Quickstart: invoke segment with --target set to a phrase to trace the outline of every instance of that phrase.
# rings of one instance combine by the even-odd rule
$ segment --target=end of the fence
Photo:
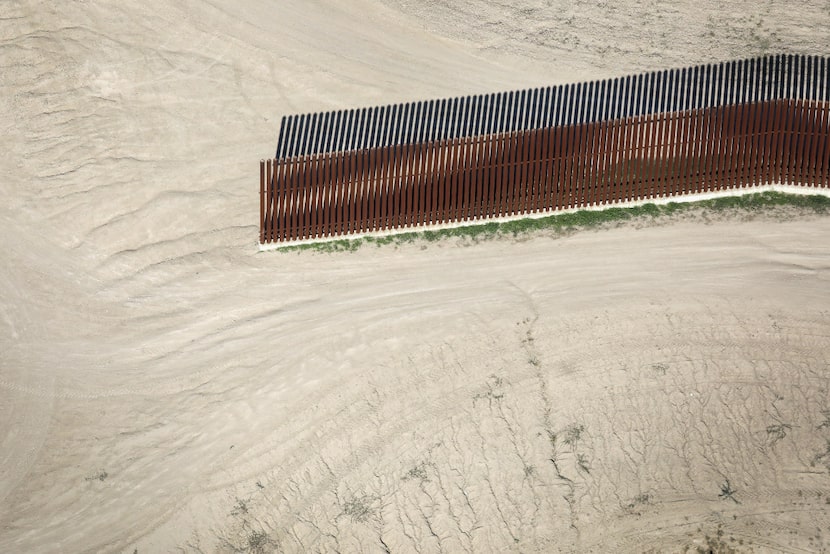
[[[260,159],[260,244],[265,243],[265,192],[266,170],[266,163],[264,159]]]

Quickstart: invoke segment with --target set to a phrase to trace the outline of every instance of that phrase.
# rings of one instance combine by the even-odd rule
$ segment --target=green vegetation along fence
[[[530,114],[501,133],[482,133],[474,122],[488,120],[487,104],[479,102],[469,118],[453,115],[455,121],[469,121],[442,138],[433,138],[429,129],[441,129],[439,117],[427,126],[427,141],[415,131],[417,141],[401,140],[394,117],[376,118],[378,133],[365,149],[335,150],[325,146],[327,133],[318,133],[315,152],[260,162],[260,243],[312,239],[600,205],[777,183],[819,187],[830,187],[830,108],[828,66],[823,59],[792,58],[778,67],[771,56],[767,72],[765,59],[737,62],[730,78],[718,81],[719,69],[707,81],[705,67],[684,70],[637,85],[638,77],[560,89],[560,95],[537,94],[537,105],[505,102],[512,109],[500,111],[508,122],[512,114]],[[572,115],[545,117],[561,112]],[[371,124],[358,130],[366,133]]]

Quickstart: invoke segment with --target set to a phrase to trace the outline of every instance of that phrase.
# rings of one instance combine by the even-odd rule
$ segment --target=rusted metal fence
[[[736,66],[734,77],[745,75],[752,86],[735,87],[743,91],[780,89],[782,93],[733,95],[715,80],[709,83],[713,91],[720,85],[717,101],[669,103],[683,110],[661,111],[660,94],[644,103],[655,102],[656,109],[643,109],[634,115],[598,107],[596,116],[576,118],[577,123],[534,125],[495,134],[459,133],[453,137],[417,142],[393,140],[379,146],[342,151],[323,148],[315,153],[265,161],[260,163],[260,243],[281,242],[491,218],[776,183],[830,187],[830,103],[828,99],[827,64],[804,61],[782,67],[804,68],[792,79],[749,79],[749,68],[764,67],[759,61]],[[684,96],[683,90],[693,90],[695,70],[688,71],[689,79],[680,78],[663,96]],[[588,111],[590,101],[579,108],[575,94],[569,112]]]

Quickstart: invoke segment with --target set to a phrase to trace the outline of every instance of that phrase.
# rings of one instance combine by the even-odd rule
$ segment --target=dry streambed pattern
[[[357,371],[309,409],[315,430],[275,439],[287,461],[251,482],[239,484],[234,500],[247,508],[229,511],[225,543],[241,548],[263,535],[286,550],[360,551],[621,550],[628,551],[713,545],[740,551],[761,547],[797,551],[817,549],[827,541],[830,418],[827,376],[828,361],[827,310],[810,305],[811,286],[790,305],[785,294],[771,298],[717,293],[703,297],[673,286],[668,292],[619,298],[611,292],[607,305],[563,310],[560,290],[536,282],[532,292],[509,281],[498,285],[509,302],[466,308],[454,303],[449,311],[464,324],[442,324],[450,336],[412,342],[404,349],[382,344],[354,360]],[[790,270],[779,275],[795,286],[816,269]],[[399,324],[389,319],[390,336],[398,336]]]

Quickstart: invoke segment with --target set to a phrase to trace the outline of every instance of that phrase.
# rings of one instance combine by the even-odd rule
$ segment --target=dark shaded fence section
[[[481,135],[502,134],[562,126],[577,126],[596,122],[746,103],[759,103],[789,99],[830,101],[830,69],[826,57],[779,54],[744,60],[653,72],[607,80],[473,96],[289,116],[282,119],[275,159],[282,160],[315,154],[367,149],[458,139]]]
[[[752,81],[753,87],[732,87],[727,101],[671,104],[680,110],[602,111],[603,116],[492,133],[468,134],[406,143],[390,142],[377,147],[316,153],[264,161],[260,165],[260,243],[282,242],[591,206],[775,183],[830,187],[830,107],[826,61],[803,57],[764,58],[778,76],[777,64],[798,60],[796,77]],[[696,70],[683,72],[670,90],[682,91],[692,87]],[[755,86],[783,92],[764,96],[731,96],[733,92],[754,90]],[[734,65],[737,76],[765,65]]]

